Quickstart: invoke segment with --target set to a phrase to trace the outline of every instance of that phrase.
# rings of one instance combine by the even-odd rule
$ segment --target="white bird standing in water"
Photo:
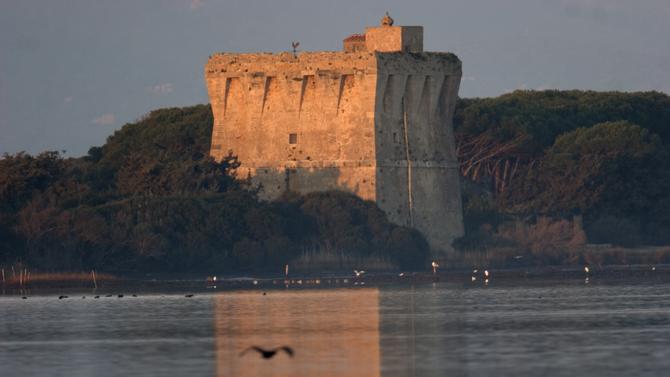
[[[488,270],[484,270],[484,277],[485,279],[489,279],[490,274],[489,274]]]
[[[436,261],[432,261],[431,265],[433,270],[433,274],[435,274],[437,269],[439,266],[439,265]]]
[[[584,266],[584,271],[586,275],[585,282],[585,284],[588,284],[589,282],[589,276],[590,270],[588,266]]]

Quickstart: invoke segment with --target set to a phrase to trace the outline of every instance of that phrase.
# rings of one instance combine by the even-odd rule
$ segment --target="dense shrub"
[[[212,119],[210,106],[196,106],[188,108],[155,110],[138,122],[126,125],[112,135],[102,147],[93,147],[84,158],[66,159],[53,151],[34,156],[21,153],[0,159],[0,264],[20,262],[39,269],[58,270],[77,270],[93,268],[111,271],[210,271],[281,270],[285,264],[300,256],[305,249],[327,244],[344,253],[356,256],[375,255],[392,260],[397,266],[418,266],[425,260],[428,250],[424,239],[415,231],[404,230],[390,223],[375,204],[341,192],[317,193],[304,196],[289,194],[277,203],[258,200],[255,189],[246,182],[235,179],[234,173],[239,164],[233,155],[216,162],[208,156]]]
[[[485,187],[492,197],[491,205],[486,208],[477,205],[479,194],[464,188],[464,203],[466,236],[458,245],[471,247],[480,238],[482,225],[490,224],[494,234],[497,226],[506,216],[520,219],[536,215],[570,218],[574,215],[583,215],[589,241],[624,245],[667,244],[670,238],[670,97],[658,92],[635,93],[576,91],[518,91],[495,98],[459,100],[454,121],[462,173],[467,181]],[[618,219],[609,233],[604,230],[604,220]],[[624,236],[614,229],[620,228],[628,233]]]

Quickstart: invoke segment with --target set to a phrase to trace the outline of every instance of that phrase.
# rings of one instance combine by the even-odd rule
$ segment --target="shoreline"
[[[102,273],[96,287],[91,279],[62,278],[69,275],[64,273],[52,274],[56,279],[37,279],[29,281],[22,286],[17,283],[0,283],[1,294],[6,296],[69,291],[98,293],[177,292],[211,292],[232,290],[319,289],[395,285],[415,285],[435,283],[462,284],[475,286],[502,282],[512,284],[525,281],[570,282],[592,283],[615,282],[625,280],[670,282],[670,264],[653,266],[647,265],[622,265],[591,268],[588,274],[584,272],[583,267],[557,267],[489,269],[489,279],[484,279],[482,268],[475,275],[471,269],[460,269],[440,270],[435,274],[429,271],[415,272],[369,272],[358,278],[351,272],[344,271],[334,272],[292,274],[287,277],[268,274],[228,275],[217,276],[216,280],[204,274],[168,274],[116,276]],[[85,274],[73,273],[77,278]]]

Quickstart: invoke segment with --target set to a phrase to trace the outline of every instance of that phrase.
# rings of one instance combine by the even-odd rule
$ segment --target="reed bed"
[[[115,281],[119,279],[113,275],[102,273],[98,273],[94,271],[88,272],[38,272],[30,271],[28,268],[22,267],[11,266],[0,268],[0,283],[4,286],[10,286],[23,287],[31,285],[60,284],[75,285],[73,284],[90,285],[97,288],[99,282]]]
[[[302,255],[291,263],[292,271],[303,272],[330,271],[343,271],[347,270],[360,269],[372,271],[397,271],[399,267],[388,258],[377,255],[371,255],[365,256],[327,248],[305,250]]]
[[[529,250],[517,247],[494,246],[478,250],[470,250],[462,252],[458,255],[450,258],[447,265],[451,268],[461,268],[477,266],[503,268],[531,266],[536,267],[589,265],[597,266],[618,265],[653,265],[670,264],[670,247],[666,246],[660,247],[649,247],[627,248],[609,245],[599,245],[587,244],[581,247],[573,248],[542,250]]]

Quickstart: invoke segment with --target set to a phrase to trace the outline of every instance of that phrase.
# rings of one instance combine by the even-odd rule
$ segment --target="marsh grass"
[[[577,248],[554,248],[549,251],[533,250],[510,246],[492,246],[486,249],[465,251],[449,260],[449,267],[454,268],[485,267],[494,268],[571,266],[591,265],[600,267],[611,265],[655,265],[670,264],[670,246],[627,248],[609,245],[587,244]]]
[[[8,268],[4,266],[4,279],[1,283],[6,286],[10,287],[15,286],[22,287],[32,285],[59,285],[63,284],[68,285],[97,285],[98,282],[102,282],[119,280],[119,278],[109,274],[100,273],[84,272],[34,272],[24,267],[11,266]]]
[[[304,250],[301,256],[291,263],[292,270],[299,272],[338,271],[361,269],[371,271],[393,271],[398,270],[398,266],[387,257],[373,254],[365,256],[357,253],[348,253],[337,249],[321,247]]]

